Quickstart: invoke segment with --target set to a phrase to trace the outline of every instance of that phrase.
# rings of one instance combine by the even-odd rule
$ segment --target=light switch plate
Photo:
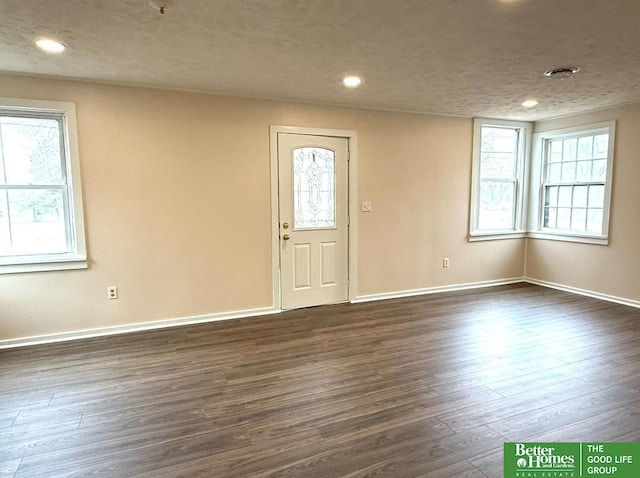
[[[363,201],[361,207],[362,212],[372,212],[372,203],[369,201]]]

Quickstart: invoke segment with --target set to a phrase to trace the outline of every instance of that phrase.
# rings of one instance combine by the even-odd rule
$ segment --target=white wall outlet
[[[449,258],[443,258],[442,261],[442,267],[445,268],[449,268],[450,264]]]
[[[362,201],[361,208],[362,212],[372,212],[372,203],[369,201],[364,201],[363,203]]]
[[[107,288],[107,296],[109,300],[116,299],[118,299],[118,288],[115,286],[111,286]]]

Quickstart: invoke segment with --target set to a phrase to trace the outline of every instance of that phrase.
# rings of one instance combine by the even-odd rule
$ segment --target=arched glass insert
[[[294,187],[294,227],[306,229],[335,227],[335,152],[328,149],[315,147],[294,148],[293,155]]]

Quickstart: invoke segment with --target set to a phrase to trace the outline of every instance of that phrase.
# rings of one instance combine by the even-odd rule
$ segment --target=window
[[[473,183],[470,234],[471,240],[500,238],[523,234],[523,206],[525,190],[525,174],[526,154],[531,128],[529,123],[521,123],[478,119],[474,123],[473,174]]]
[[[530,141],[531,124],[477,119],[474,123],[473,164],[470,241],[516,237],[530,237],[600,244],[608,244],[609,214],[615,134],[615,121],[539,133]]]
[[[531,215],[537,222],[530,227],[541,237],[606,244],[608,235],[609,210],[615,129],[615,122],[594,125],[540,133],[535,136],[535,152],[534,177],[539,197],[532,198],[533,211]]]
[[[0,99],[0,273],[80,268],[86,267],[86,263],[77,142],[75,127],[75,105],[68,103],[7,99]]]

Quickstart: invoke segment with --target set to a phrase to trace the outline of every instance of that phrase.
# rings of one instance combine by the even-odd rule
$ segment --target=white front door
[[[300,134],[278,133],[279,217],[280,251],[281,309],[290,309],[348,301],[348,139],[335,137]]]

